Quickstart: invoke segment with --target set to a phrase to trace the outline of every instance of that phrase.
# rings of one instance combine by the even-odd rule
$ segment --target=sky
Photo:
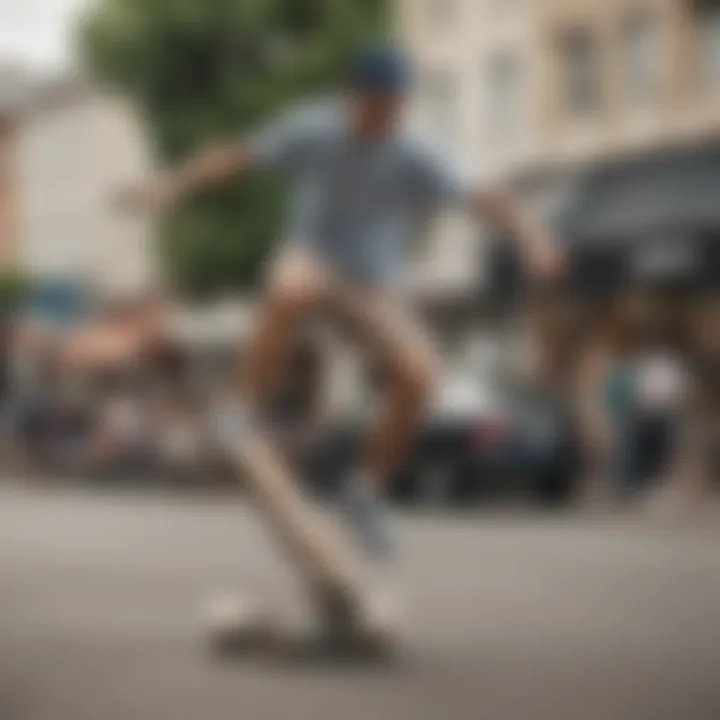
[[[78,11],[85,4],[86,0],[0,0],[0,62],[17,62],[34,69],[53,72],[62,69],[67,66],[71,58],[70,36],[74,19]]]

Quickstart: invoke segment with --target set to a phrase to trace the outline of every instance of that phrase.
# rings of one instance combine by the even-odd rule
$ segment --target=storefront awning
[[[573,289],[584,292],[608,292],[623,286],[672,283],[699,285],[720,282],[720,145],[663,152],[638,159],[613,162],[596,167],[581,181],[557,223],[560,235],[567,244],[569,258],[568,283]],[[510,261],[505,257],[505,273]]]
[[[580,287],[603,289],[622,284],[666,282],[706,283],[720,280],[718,256],[720,249],[720,145],[658,154],[631,161],[617,162],[599,167],[585,178],[560,220],[561,235],[568,241],[572,263],[570,280]]]
[[[720,145],[657,154],[634,160],[605,164],[587,174],[560,220],[561,231],[574,243],[625,243],[644,242],[657,237],[662,243],[673,236],[681,240],[691,234],[720,233]]]

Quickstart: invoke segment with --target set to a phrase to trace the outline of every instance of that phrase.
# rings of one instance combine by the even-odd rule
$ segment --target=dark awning
[[[720,145],[657,154],[643,158],[600,166],[586,176],[560,219],[561,232],[573,243],[632,243],[658,240],[669,243],[674,238],[681,240],[692,234],[718,233],[720,229]]]
[[[624,287],[655,285],[696,286],[720,284],[720,145],[671,152],[597,166],[582,180],[556,223],[560,236],[566,244],[569,261],[564,283],[574,292],[585,294],[607,294]],[[513,244],[497,238],[491,245],[489,256],[490,294],[503,304],[527,290],[528,284]]]
[[[606,243],[578,244],[571,247],[569,252],[570,262],[568,283],[573,289],[588,293],[606,293],[622,287],[663,286],[682,288],[709,286],[720,282],[720,235],[686,233],[661,237],[651,240],[622,243]]]

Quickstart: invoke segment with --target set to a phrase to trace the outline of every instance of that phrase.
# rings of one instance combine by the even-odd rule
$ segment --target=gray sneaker
[[[357,478],[349,478],[341,487],[338,500],[341,513],[367,558],[371,563],[383,565],[390,563],[394,560],[395,552],[394,541],[390,527],[389,513],[384,499],[374,486]]]

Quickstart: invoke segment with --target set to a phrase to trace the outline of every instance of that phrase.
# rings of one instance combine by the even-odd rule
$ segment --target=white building
[[[18,265],[31,277],[44,280],[76,282],[101,298],[125,297],[145,291],[156,279],[154,254],[150,245],[151,233],[146,222],[122,216],[113,205],[112,198],[122,186],[139,178],[147,171],[147,156],[139,126],[126,104],[78,80],[65,80],[47,85],[33,99],[20,122],[17,144],[19,216]]]
[[[419,70],[418,109],[470,168],[520,184],[540,206],[550,205],[575,187],[578,173],[608,161],[630,160],[660,151],[716,143],[720,126],[720,4],[719,0],[447,0],[395,0],[396,30]],[[438,250],[427,263],[440,273],[446,272],[448,263],[462,264],[452,244],[439,237]]]

